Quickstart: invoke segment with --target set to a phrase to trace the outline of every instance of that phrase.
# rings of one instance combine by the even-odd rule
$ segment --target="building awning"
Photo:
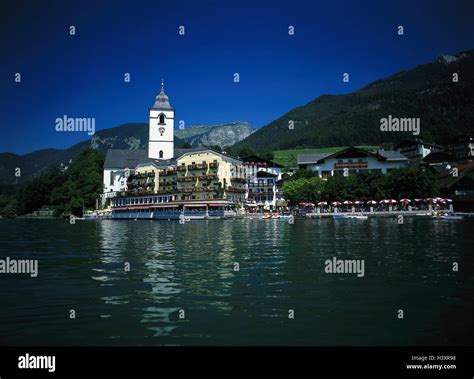
[[[160,205],[154,205],[150,208],[166,208],[173,207],[177,207],[180,205],[174,204],[164,204]]]

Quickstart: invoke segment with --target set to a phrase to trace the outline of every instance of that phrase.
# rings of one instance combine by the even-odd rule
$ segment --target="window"
[[[161,149],[159,152],[159,158],[162,159],[163,157],[163,152]]]
[[[159,122],[160,124],[164,124],[165,122],[165,118],[164,114],[160,114],[159,118]]]

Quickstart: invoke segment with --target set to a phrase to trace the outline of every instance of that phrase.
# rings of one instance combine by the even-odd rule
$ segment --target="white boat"
[[[352,219],[363,220],[367,220],[368,218],[368,216],[362,215],[334,215],[333,218],[336,219]]]
[[[415,217],[422,218],[431,218],[433,216],[432,213],[428,212],[424,212],[422,213],[417,213],[416,212]]]
[[[451,220],[461,220],[464,218],[461,216],[453,215],[450,215],[446,216],[440,216],[440,219]]]
[[[435,214],[431,217],[434,219],[447,220],[462,220],[462,216],[459,216],[455,214],[441,213],[437,214]]]

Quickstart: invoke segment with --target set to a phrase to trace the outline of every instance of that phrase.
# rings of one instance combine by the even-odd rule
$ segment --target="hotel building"
[[[255,156],[249,156],[242,159],[247,175],[247,190],[246,197],[247,203],[254,204],[260,206],[268,206],[275,207],[278,201],[283,199],[280,184],[281,184],[282,166],[279,165],[271,161]]]

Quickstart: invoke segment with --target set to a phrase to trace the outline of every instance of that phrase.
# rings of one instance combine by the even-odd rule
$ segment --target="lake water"
[[[369,220],[296,220],[293,225],[277,220],[222,220],[194,221],[181,225],[176,221],[77,221],[74,225],[62,220],[0,220],[0,258],[39,259],[39,274],[35,279],[26,274],[0,274],[0,345],[397,345],[470,345],[473,340],[474,259],[473,255],[474,221],[406,220],[401,226],[395,218],[369,218]],[[325,261],[334,257],[341,259],[364,259],[366,275],[325,273]],[[452,271],[453,261],[459,264],[459,272]],[[125,271],[125,262],[130,263],[130,272]],[[71,309],[75,311],[75,319],[70,319]],[[289,318],[289,310],[294,310],[294,318]],[[404,318],[398,318],[400,308]]]

